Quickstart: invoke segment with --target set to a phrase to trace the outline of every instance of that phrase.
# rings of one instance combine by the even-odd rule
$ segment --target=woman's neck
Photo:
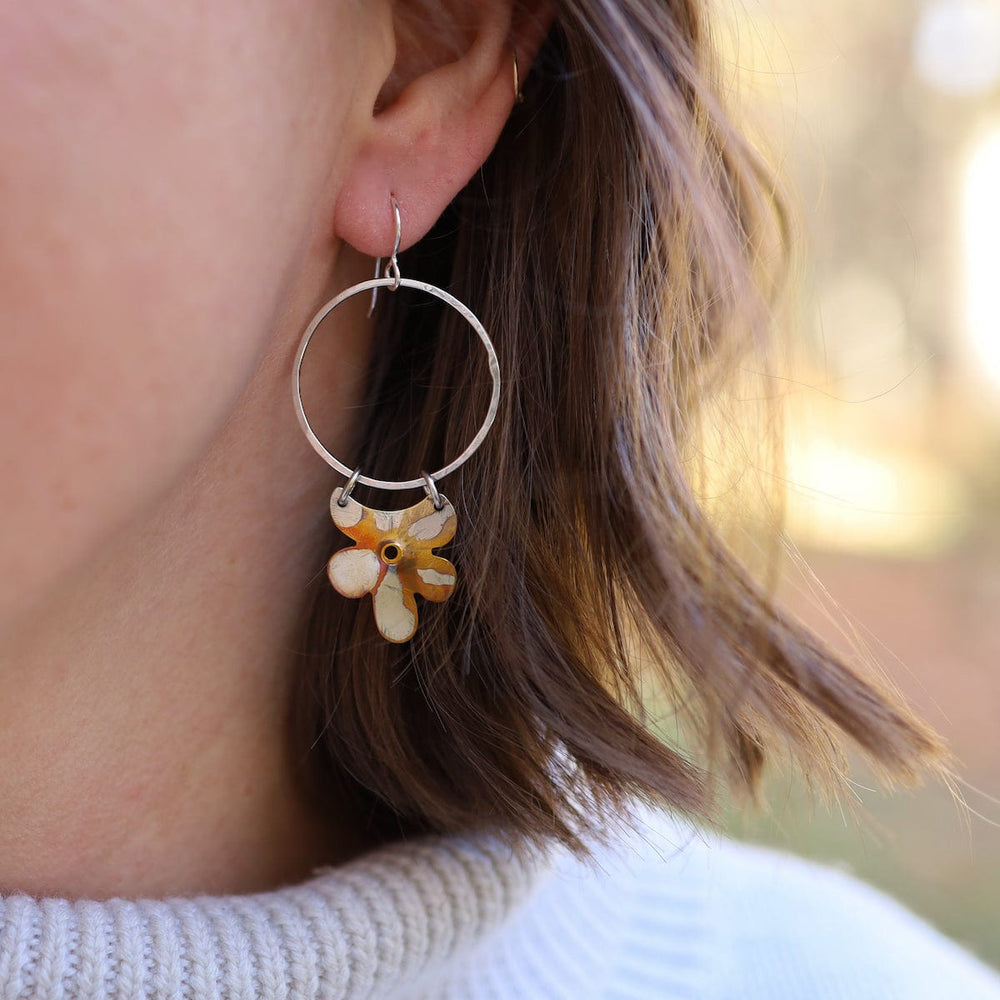
[[[93,898],[204,892],[244,892],[277,886],[304,875],[317,865],[346,859],[364,847],[352,817],[332,803],[321,816],[302,787],[287,731],[287,713],[305,594],[322,561],[331,478],[301,436],[292,412],[287,372],[294,339],[292,330],[274,345],[216,438],[169,493],[125,527],[25,625],[0,645],[0,891]],[[350,379],[359,391],[367,340],[346,326],[337,335],[341,414],[349,414]]]

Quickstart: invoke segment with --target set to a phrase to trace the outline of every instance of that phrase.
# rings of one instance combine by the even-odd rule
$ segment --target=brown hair
[[[851,666],[780,609],[728,547],[696,498],[693,485],[700,416],[747,350],[765,350],[771,302],[781,275],[789,234],[772,182],[724,113],[699,5],[695,0],[557,0],[555,23],[493,155],[428,236],[400,259],[403,272],[448,288],[477,312],[495,339],[505,386],[497,422],[477,456],[441,486],[459,511],[459,535],[446,554],[456,565],[460,582],[449,603],[422,606],[418,634],[402,647],[384,642],[374,630],[370,601],[344,601],[319,572],[305,640],[308,660],[297,702],[296,730],[309,747],[317,779],[349,786],[382,835],[415,830],[459,831],[487,825],[533,841],[554,836],[579,849],[581,834],[634,796],[698,814],[709,808],[707,776],[719,765],[735,785],[753,787],[771,750],[790,752],[806,769],[837,772],[840,737],[847,736],[890,775],[909,779],[940,752],[936,738],[882,685]],[[484,358],[460,317],[403,291],[382,295],[368,397],[356,461],[379,477],[409,478],[442,465],[472,439],[491,386]],[[657,737],[645,685],[656,681],[661,701],[690,720],[685,748]],[[368,493],[361,502],[397,509],[400,498]],[[331,529],[330,551],[347,542]]]

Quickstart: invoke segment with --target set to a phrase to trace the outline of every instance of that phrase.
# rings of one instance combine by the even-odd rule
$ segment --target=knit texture
[[[516,853],[490,837],[435,839],[383,849],[338,869],[322,869],[304,884],[262,894],[153,901],[72,902],[16,896],[0,899],[0,999],[74,1000],[113,998],[225,1000],[311,1000],[390,996],[420,972],[443,967],[448,960],[482,938],[522,903],[540,872],[538,858]]]
[[[681,826],[661,813],[647,813],[584,861],[556,849],[546,856],[512,851],[491,836],[434,838],[394,845],[338,868],[323,869],[300,885],[256,895],[152,901],[71,902],[14,896],[0,899],[0,1000],[212,1000],[362,1000],[735,1000],[943,1000],[1000,1000],[1000,979],[987,967],[884,896],[846,876],[778,853],[733,844]]]

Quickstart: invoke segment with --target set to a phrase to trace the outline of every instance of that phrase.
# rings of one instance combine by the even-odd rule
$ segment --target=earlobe
[[[373,257],[388,255],[396,233],[389,194],[396,196],[402,217],[403,251],[423,237],[445,209],[490,155],[516,101],[514,56],[516,46],[518,82],[521,86],[551,21],[546,5],[538,2],[529,13],[518,3],[519,25],[510,25],[511,7],[507,1],[487,0],[481,7],[488,8],[473,42],[458,58],[422,72],[406,84],[393,102],[371,117],[367,133],[345,175],[336,202],[334,225],[336,235],[363,253]]]

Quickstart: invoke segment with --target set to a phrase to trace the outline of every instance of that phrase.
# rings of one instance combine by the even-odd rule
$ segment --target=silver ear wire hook
[[[378,293],[378,286],[372,288],[372,295],[367,317],[370,318],[374,311],[376,305]],[[377,257],[375,264],[374,279],[378,279],[380,275],[381,261],[382,257]]]
[[[394,195],[390,195],[393,210],[395,226],[395,237],[393,251],[388,265],[385,270],[385,277],[393,277],[394,283],[390,288],[391,292],[397,290],[400,284],[401,278],[397,257],[401,241],[401,216],[398,203]]]
[[[401,216],[398,203],[394,195],[390,194],[395,226],[395,235],[394,244],[391,256],[384,273],[385,278],[392,278],[394,283],[389,287],[389,291],[395,291],[400,287],[401,277],[397,256],[401,242]],[[378,286],[372,289],[372,297],[368,313],[369,318],[373,313],[377,302]],[[375,268],[375,278],[379,279],[382,257],[377,257]]]

